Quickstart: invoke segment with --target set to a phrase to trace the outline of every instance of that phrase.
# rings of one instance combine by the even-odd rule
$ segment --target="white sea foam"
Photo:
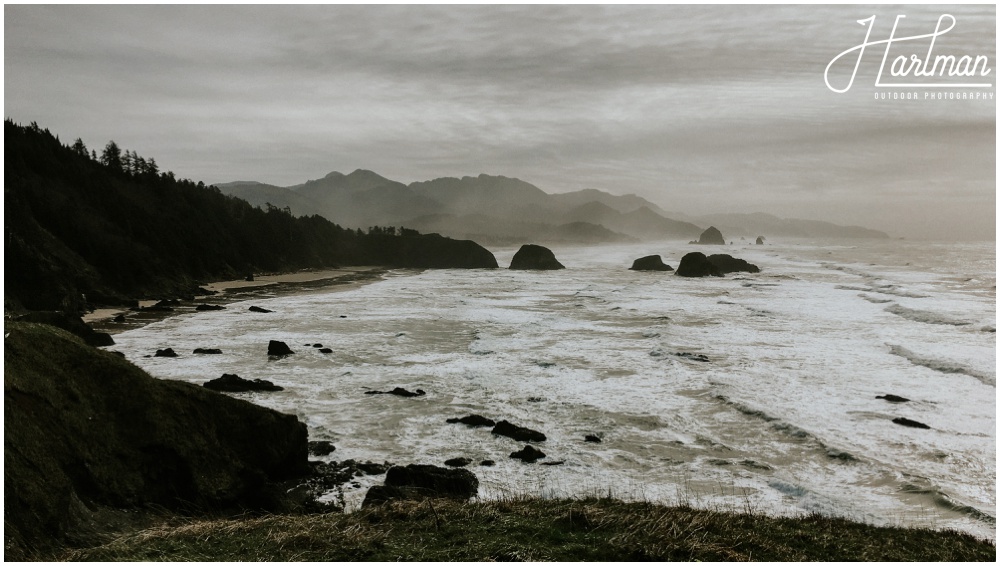
[[[624,497],[789,513],[815,510],[881,522],[958,528],[993,538],[995,506],[995,334],[980,329],[995,326],[994,252],[991,246],[957,246],[967,261],[954,259],[955,248],[892,242],[860,242],[845,246],[806,242],[761,246],[725,246],[725,252],[759,265],[762,273],[700,279],[627,270],[634,258],[656,253],[673,266],[692,246],[671,243],[553,249],[566,271],[444,270],[395,277],[354,289],[254,301],[275,312],[263,316],[245,311],[250,303],[235,303],[226,310],[178,316],[116,336],[118,350],[156,376],[201,383],[225,373],[272,380],[286,391],[240,396],[301,417],[313,438],[333,440],[338,450],[327,458],[438,464],[454,456],[496,460],[495,467],[475,467],[484,497],[529,493],[548,496],[608,493]],[[543,431],[549,439],[538,446],[562,466],[525,465],[507,457],[524,444],[444,421],[474,412]],[[281,360],[268,360],[265,347],[271,338],[287,342],[297,353]],[[424,397],[365,396],[365,390],[425,389]],[[970,324],[932,324],[899,313],[924,313]],[[930,430],[909,429],[891,423],[898,415],[926,423]],[[182,355],[175,359],[142,357],[169,345]],[[213,357],[185,354],[197,347],[219,347],[225,353]],[[912,400],[892,405],[874,397],[890,392]],[[923,493],[903,490],[915,477],[926,478]],[[496,252],[500,265],[508,265],[513,248]],[[363,495],[363,487],[345,494],[356,504]],[[587,433],[603,436],[600,444],[583,442]],[[892,299],[896,314],[872,297]],[[331,355],[318,352],[313,342],[333,349]],[[947,255],[947,267],[934,263]]]

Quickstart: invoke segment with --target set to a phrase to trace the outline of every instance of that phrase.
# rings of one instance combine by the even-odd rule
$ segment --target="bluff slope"
[[[172,172],[160,173],[154,168],[134,168],[88,155],[85,147],[71,148],[34,124],[24,127],[7,120],[5,124],[5,306],[41,310],[45,309],[82,310],[88,303],[125,304],[140,296],[187,293],[201,281],[239,277],[251,272],[292,270],[343,265],[378,265],[394,267],[428,267],[496,268],[493,254],[472,241],[458,241],[408,230],[376,227],[366,232],[344,229],[319,216],[294,218],[289,210],[271,206],[258,208],[241,199],[222,194],[217,188],[175,178]]]

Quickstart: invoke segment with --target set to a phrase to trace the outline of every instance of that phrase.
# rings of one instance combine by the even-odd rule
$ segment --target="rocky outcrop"
[[[225,392],[272,391],[282,391],[283,388],[275,385],[270,381],[258,379],[250,380],[242,378],[235,374],[224,374],[219,378],[215,379],[205,383],[204,387],[217,391]]]
[[[756,245],[762,245],[764,244],[764,240],[763,236],[758,236],[756,239]]]
[[[564,269],[564,267],[555,257],[552,251],[542,246],[531,244],[524,244],[518,251],[512,259],[509,269],[522,270],[551,270]]]
[[[155,351],[154,357],[178,357],[178,355],[173,349],[168,347],[169,348],[159,349]]]
[[[723,236],[719,230],[713,226],[711,226],[701,234],[697,243],[704,245],[725,245],[726,242]]]
[[[269,313],[274,312],[271,310],[256,306],[250,306],[248,310],[248,311],[252,312],[261,313]]]
[[[199,304],[195,310],[198,311],[214,311],[223,310],[226,308],[222,305],[212,304]]]
[[[673,268],[663,263],[660,255],[650,255],[634,260],[630,270],[661,271],[673,271]]]
[[[587,434],[584,438],[586,442],[595,443],[601,443],[602,441],[601,437],[597,435],[591,434]]]
[[[461,423],[473,428],[478,427],[492,427],[496,425],[494,420],[479,415],[473,414],[459,418],[449,418],[445,421],[448,423]]]
[[[293,354],[295,353],[290,349],[286,343],[274,340],[270,340],[268,346],[268,356],[281,357]]]
[[[707,257],[707,260],[711,263],[723,274],[738,272],[758,273],[760,270],[757,266],[746,261],[727,254],[714,254]]]
[[[676,275],[684,277],[693,277],[722,276],[722,274],[716,266],[701,252],[691,252],[683,256],[675,273]]]
[[[546,440],[546,436],[542,433],[528,428],[515,425],[506,420],[502,420],[496,424],[492,430],[492,434],[511,438],[518,441],[527,442],[541,442]]]
[[[361,507],[366,507],[395,499],[419,499],[431,497],[444,497],[464,500],[475,496],[478,492],[479,481],[475,474],[463,468],[446,468],[430,465],[411,464],[406,466],[393,466],[386,473],[386,478],[383,486],[373,486],[367,493]]]
[[[451,467],[465,467],[472,463],[469,458],[462,457],[458,457],[445,460],[444,465]]]
[[[280,413],[185,382],[153,378],[123,358],[91,347],[64,331],[45,325],[10,322],[5,324],[4,375],[5,495],[5,559],[11,548],[45,548],[66,540],[68,534],[89,524],[91,514],[103,509],[136,509],[153,506],[185,511],[239,512],[243,510],[284,511],[284,492],[274,484],[307,473],[307,428],[293,416]]]
[[[88,324],[84,323],[80,317],[69,315],[60,311],[36,311],[18,317],[19,321],[52,325],[67,331],[83,339],[85,343],[96,347],[114,345],[115,343],[110,334],[96,331]]]

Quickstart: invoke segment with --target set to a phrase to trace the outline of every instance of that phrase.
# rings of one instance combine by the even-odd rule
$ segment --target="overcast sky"
[[[927,93],[996,93],[996,6],[845,6],[293,6],[6,6],[5,11],[5,115],[19,123],[37,122],[68,142],[78,137],[98,152],[110,138],[184,177],[209,183],[249,179],[288,187],[336,171],[368,169],[405,183],[447,176],[497,174],[524,179],[551,193],[590,188],[643,195],[667,210],[693,214],[757,211],[871,227],[904,237],[996,239],[996,100],[926,100]],[[932,33],[944,13],[955,15],[955,28],[935,40],[934,54],[988,56],[991,88],[877,88],[874,83],[885,45],[868,47],[850,90],[840,95],[827,88],[823,73],[834,56],[863,42],[867,28],[856,21],[876,15],[869,40],[886,40],[897,14],[904,14],[896,36]],[[857,52],[831,68],[830,79],[837,89],[848,84]],[[890,56],[928,53],[928,39],[896,45]],[[917,93],[917,100],[876,100],[876,93]]]

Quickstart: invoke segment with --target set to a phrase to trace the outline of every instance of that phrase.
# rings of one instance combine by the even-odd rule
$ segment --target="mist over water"
[[[567,269],[554,272],[476,270],[394,271],[376,283],[345,291],[334,289],[232,304],[224,311],[177,316],[117,335],[115,348],[156,377],[202,383],[226,373],[273,381],[283,392],[237,396],[296,415],[307,424],[311,440],[332,440],[338,449],[326,458],[441,464],[446,458],[469,457],[485,498],[516,494],[555,496],[603,495],[779,514],[818,512],[889,524],[950,527],[995,539],[996,427],[995,244],[939,244],[861,240],[698,247],[672,242],[552,249]],[[627,270],[634,258],[658,252],[673,267],[691,250],[735,255],[761,267],[761,273],[702,279]],[[549,438],[538,445],[548,458],[527,465],[507,457],[524,444],[444,420],[473,413],[537,429]],[[296,354],[269,361],[265,348],[271,339],[286,341]],[[424,397],[408,398],[364,393],[397,387],[428,392]],[[363,478],[360,489],[347,486],[347,503],[357,505],[374,478]],[[894,425],[897,416],[928,424],[929,430]],[[144,357],[163,347],[174,347],[180,358]],[[222,356],[190,355],[196,347],[222,348]],[[494,250],[500,265],[507,266],[515,249]],[[897,405],[874,397],[896,394],[911,400]],[[250,303],[276,311],[265,314],[247,312]],[[585,435],[599,435],[602,443],[584,442]],[[322,355],[313,343],[333,349]]]

